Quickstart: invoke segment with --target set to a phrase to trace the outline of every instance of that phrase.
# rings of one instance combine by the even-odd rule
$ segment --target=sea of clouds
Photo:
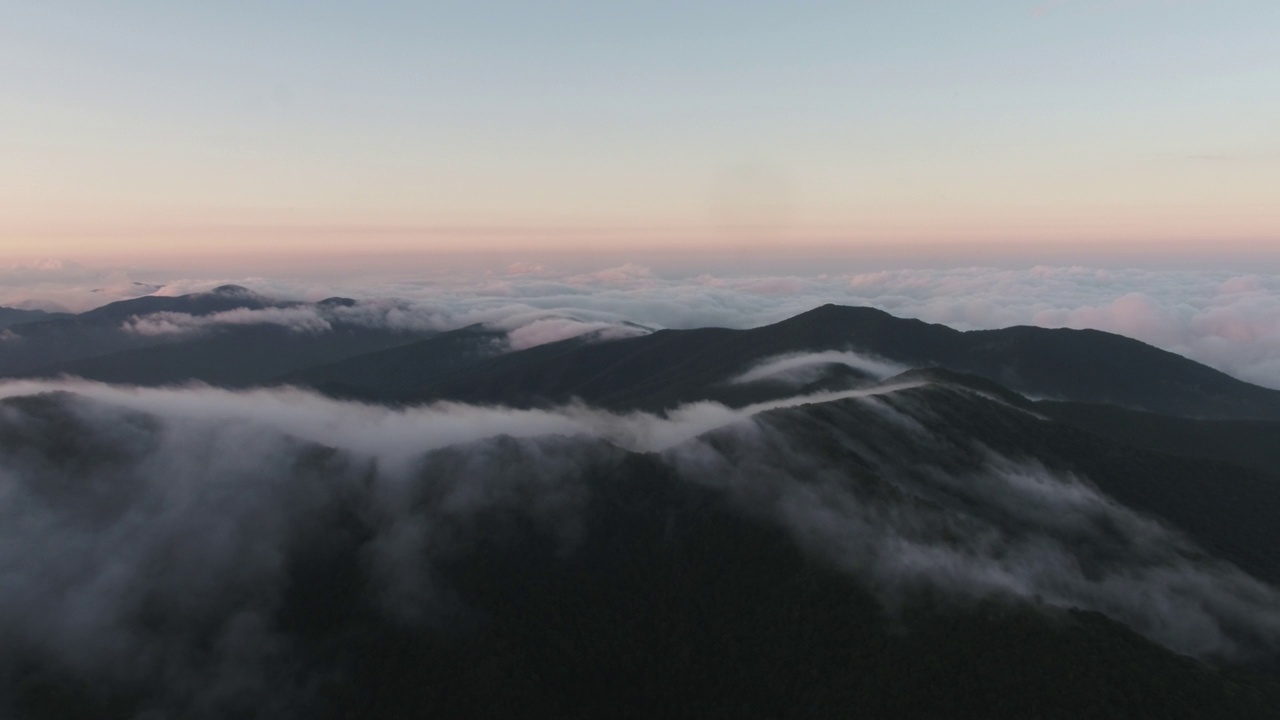
[[[1254,383],[1280,388],[1280,276],[1215,270],[1171,270],[1038,266],[1018,269],[974,267],[831,272],[813,275],[680,275],[630,263],[588,272],[515,262],[497,270],[437,271],[402,277],[388,275],[328,281],[281,278],[159,278],[152,272],[142,283],[123,270],[94,270],[73,264],[51,263],[0,270],[0,305],[83,310],[115,300],[147,294],[179,295],[233,282],[270,297],[314,301],[337,295],[366,301],[351,308],[329,308],[327,317],[306,311],[234,311],[209,320],[171,314],[138,318],[129,329],[142,333],[181,332],[213,322],[274,322],[320,332],[335,318],[415,330],[444,330],[482,322],[507,331],[512,348],[518,349],[590,332],[621,335],[642,331],[624,322],[649,328],[752,327],[775,322],[826,303],[867,306],[964,330],[1024,325],[1098,329],[1122,334],[1188,357]]]

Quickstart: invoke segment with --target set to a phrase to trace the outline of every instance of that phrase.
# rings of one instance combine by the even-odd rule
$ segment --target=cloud
[[[1100,612],[1179,652],[1200,656],[1234,658],[1266,656],[1280,648],[1280,592],[1224,562],[1207,557],[1179,533],[1110,499],[1085,478],[1037,459],[1005,456],[981,445],[923,404],[897,395],[870,395],[834,403],[830,410],[800,418],[788,414],[760,416],[756,422],[734,424],[665,453],[682,474],[725,489],[745,507],[783,523],[804,547],[870,582],[889,603],[920,588],[935,588],[952,599],[1009,598],[1063,608],[1084,608]]]
[[[644,286],[649,284],[655,279],[652,272],[649,268],[632,263],[628,263],[621,266],[599,270],[594,272],[570,276],[565,281],[572,285],[605,285]]]
[[[1022,324],[1050,327],[1090,328],[1123,334],[1222,370],[1251,382],[1280,388],[1280,322],[1280,282],[1275,277],[1212,271],[1166,271],[1039,266],[1025,270],[970,268],[889,271],[855,275],[847,280],[855,300],[896,314],[944,324],[963,330],[996,328]]]
[[[121,324],[121,329],[130,334],[148,337],[191,334],[226,326],[276,325],[294,332],[315,334],[333,331],[336,324],[412,333],[429,333],[458,328],[464,317],[507,331],[506,346],[513,351],[587,335],[602,341],[645,334],[648,330],[635,325],[608,321],[580,319],[551,310],[510,309],[506,312],[475,313],[469,316],[450,316],[436,307],[395,300],[368,300],[347,304],[309,305],[257,308],[243,308],[201,315],[167,311],[131,316]]]
[[[511,275],[528,275],[537,276],[551,274],[547,267],[541,264],[524,262],[515,262],[508,265],[506,269],[506,274]]]
[[[451,592],[434,566],[464,551],[501,516],[526,517],[571,548],[593,478],[626,452],[599,439],[646,451],[665,448],[783,402],[738,411],[709,403],[683,408],[666,418],[643,414],[615,415],[575,405],[553,411],[522,411],[443,404],[403,410],[334,401],[295,391],[228,392],[203,388],[145,390],[78,382],[0,384],[0,531],[0,638],[0,696],[16,659],[33,660],[95,684],[154,694],[164,716],[205,717],[271,709],[274,717],[304,716],[311,679],[297,665],[299,639],[281,626],[280,613],[317,598],[289,598],[301,567],[321,561],[327,569],[324,583],[307,591],[326,593],[345,556],[369,577],[367,589],[358,578],[343,579],[396,623],[422,623],[451,610]]]
[[[515,281],[499,296],[426,286],[415,290],[420,301],[431,304],[455,323],[478,316],[493,318],[540,308],[596,321],[633,322],[653,328],[682,328],[706,326],[752,327],[778,321],[828,302],[876,307],[897,315],[945,324],[963,330],[996,328],[1022,324],[1055,327],[1091,328],[1120,333],[1186,356],[1252,382],[1280,388],[1280,281],[1276,277],[1213,271],[1168,271],[1039,266],[1023,270],[968,268],[887,271],[862,274],[827,273],[823,279],[767,276],[664,278],[652,274],[612,284],[559,281],[547,276],[528,282]]]
[[[598,339],[603,340],[631,337],[647,333],[643,329],[606,322],[584,322],[567,318],[543,318],[509,331],[507,338],[511,350],[521,350],[536,346],[591,334]]]
[[[568,318],[588,323],[635,323],[649,328],[753,327],[775,322],[826,303],[863,305],[964,330],[1026,325],[1099,329],[1124,334],[1260,384],[1280,389],[1280,278],[1268,275],[1205,271],[1039,266],[1022,269],[967,267],[850,272],[837,266],[811,278],[788,275],[664,275],[641,265],[627,264],[595,272],[559,271],[546,265],[499,276],[482,272],[439,273],[414,277],[371,277],[322,283],[284,278],[171,279],[160,293],[173,295],[205,290],[233,281],[275,299],[316,301],[338,294],[362,301],[355,306],[327,311],[323,319],[421,331],[451,329],[483,322],[509,331],[539,319]],[[1,297],[30,300],[41,297],[51,287],[23,275]]]
[[[811,284],[803,279],[792,277],[779,277],[775,278],[762,278],[742,286],[742,291],[760,295],[776,295],[781,296],[802,294],[811,288]]]
[[[688,482],[722,491],[738,508],[779,522],[809,551],[864,579],[887,602],[917,587],[937,587],[953,598],[993,596],[1099,610],[1180,651],[1218,657],[1280,646],[1280,593],[1205,555],[1174,532],[1113,502],[1083,478],[1031,459],[1010,458],[946,434],[915,383],[789,398],[735,410],[712,402],[687,405],[664,415],[610,413],[576,404],[542,411],[442,404],[397,409],[332,400],[295,390],[144,389],[65,381],[0,383],[0,586],[0,684],[16,658],[34,659],[88,681],[153,694],[154,712],[199,718],[269,710],[274,717],[306,716],[319,669],[298,664],[306,654],[280,617],[329,594],[338,582],[392,624],[427,625],[458,611],[458,598],[440,567],[527,521],[568,553],[580,542],[589,498],[622,469],[628,451],[646,453]],[[323,580],[306,580],[311,565],[326,568]],[[342,632],[326,625],[307,632]]]
[[[732,384],[742,384],[765,380],[798,386],[814,380],[821,375],[825,367],[834,364],[843,365],[866,373],[875,379],[881,380],[905,371],[907,367],[899,364],[848,351],[827,351],[816,353],[803,353],[787,354],[764,359],[743,373],[729,380]]]
[[[121,325],[126,332],[147,336],[191,333],[217,326],[232,325],[251,325],[268,324],[281,326],[296,332],[317,333],[332,330],[332,325],[315,307],[270,307],[266,308],[241,308],[204,315],[170,312],[161,312],[131,317]]]
[[[93,268],[65,260],[48,259],[34,262],[0,266],[0,306],[57,311],[82,311],[114,301],[147,295],[159,289],[160,285],[153,282],[151,273],[141,273],[142,282],[128,270]]]
[[[0,398],[64,391],[117,407],[192,421],[252,426],[315,443],[381,459],[401,467],[414,455],[449,445],[501,435],[523,438],[546,435],[587,436],[599,438],[631,451],[650,452],[662,450],[708,431],[766,411],[808,403],[872,395],[921,385],[916,381],[863,389],[802,395],[732,409],[714,402],[691,403],[661,415],[646,413],[618,414],[575,403],[553,410],[520,410],[445,402],[408,408],[336,401],[304,390],[290,388],[234,391],[197,386],[186,388],[139,388],[84,381],[0,381]]]

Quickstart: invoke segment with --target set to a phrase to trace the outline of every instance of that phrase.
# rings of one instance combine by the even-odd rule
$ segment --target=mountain
[[[399,333],[358,326],[336,326],[324,332],[299,332],[276,325],[264,324],[221,328],[204,336],[179,342],[126,350],[44,366],[26,376],[53,377],[69,375],[97,381],[147,386],[177,384],[194,381],[225,387],[248,387],[264,384],[279,376],[315,365],[398,346],[419,337],[420,333]]]
[[[0,375],[25,378],[69,375],[97,381],[141,385],[161,385],[197,381],[227,387],[257,386],[301,369],[410,343],[433,333],[425,331],[381,327],[340,312],[356,305],[354,299],[334,298],[312,303],[273,300],[238,286],[227,284],[209,292],[170,297],[148,296],[116,302],[78,315],[54,318],[13,327],[0,355]]]
[[[0,477],[8,504],[0,512],[0,542],[29,550],[3,558],[7,575],[25,580],[0,586],[0,710],[20,720],[129,717],[400,718],[432,713],[448,717],[836,717],[974,717],[1273,718],[1280,699],[1280,681],[1270,668],[1280,648],[1280,591],[1251,580],[1232,564],[1277,578],[1280,562],[1254,550],[1278,547],[1270,528],[1280,487],[1252,482],[1250,472],[1124,446],[1035,414],[1035,405],[980,377],[919,371],[861,390],[754,411],[651,453],[627,448],[601,436],[489,434],[425,448],[400,465],[262,426],[242,427],[188,413],[201,403],[162,404],[151,410],[112,397],[51,393],[0,399]],[[1238,496],[1257,516],[1202,502],[1213,493]],[[434,436],[423,420],[404,419],[418,443]],[[380,422],[378,436],[397,436],[400,413]],[[346,412],[338,402],[309,412]]]
[[[32,310],[4,307],[0,307],[0,329],[24,323],[66,316],[62,313],[51,313],[41,310]]]
[[[0,377],[55,377],[63,374],[110,382],[152,385],[198,381],[229,387],[281,384],[308,386],[334,396],[400,404],[442,400],[530,407],[557,405],[576,399],[613,410],[664,410],[705,399],[737,407],[798,394],[863,387],[906,367],[939,367],[980,376],[1026,395],[1047,400],[1106,405],[1188,418],[1280,420],[1280,391],[1254,386],[1197,363],[1128,338],[1101,332],[1022,327],[966,332],[891,315],[875,309],[827,305],[774,324],[746,330],[711,328],[660,331],[612,340],[595,333],[509,352],[503,332],[479,325],[442,333],[384,327],[361,318],[355,301],[336,297],[316,304],[273,300],[238,286],[224,286],[209,292],[175,297],[147,296],[113,303],[79,315],[26,322],[8,328],[0,358]]]
[[[278,380],[287,384],[311,387],[335,397],[382,401],[395,401],[401,396],[403,388],[416,386],[429,379],[439,382],[462,373],[483,360],[499,356],[505,349],[505,333],[489,329],[482,325],[472,325],[460,329],[441,333],[425,339],[324,364],[306,367],[287,374],[281,373]]]
[[[1093,403],[1104,403],[1170,415],[1280,420],[1280,391],[1254,386],[1177,355],[1122,336],[1096,331],[1023,327],[965,332],[912,319],[900,319],[876,309],[827,305],[775,324],[746,330],[715,328],[658,331],[647,335],[601,342],[575,339],[487,358],[470,355],[463,361],[448,361],[449,371],[437,374],[411,350],[398,355],[348,359],[341,371],[360,378],[368,398],[406,403],[438,399],[531,406],[564,403],[574,398],[618,410],[663,410],[697,400],[714,400],[738,406],[795,393],[795,385],[770,381],[731,382],[757,364],[780,356],[849,351],[908,367],[938,366],[981,376],[1029,396]],[[875,375],[851,365],[827,362],[808,381],[807,390],[859,387],[875,380]],[[303,372],[294,379],[317,388],[322,385]],[[450,351],[423,345],[423,357]],[[343,382],[330,373],[323,382]]]
[[[1037,411],[1073,427],[1136,446],[1175,456],[1203,459],[1243,466],[1280,478],[1280,421],[1182,418],[1132,410],[1109,405],[1043,401],[1036,403]]]
[[[836,402],[770,412],[761,421],[772,423],[799,423],[799,427],[786,426],[779,434],[794,439],[857,432],[857,445],[900,461],[942,467],[953,473],[966,468],[976,473],[988,462],[988,452],[1007,458],[1023,458],[1083,478],[1123,505],[1161,519],[1214,553],[1280,586],[1280,533],[1271,519],[1280,513],[1280,484],[1273,475],[1241,462],[1225,462],[1220,458],[1196,458],[1127,445],[1128,438],[1112,438],[1100,427],[1080,428],[1039,414],[1040,404],[1033,404],[984,379],[931,371],[923,374],[927,384],[902,390],[881,398],[882,407],[863,402]],[[790,451],[803,455],[830,454],[826,446],[812,447],[792,439]],[[895,416],[910,418],[913,433],[885,419],[883,405]],[[917,370],[886,382],[886,386],[922,376]]]
[[[132,317],[162,312],[182,313],[197,316],[201,316],[238,309],[263,309],[269,307],[286,306],[290,304],[270,299],[239,285],[224,285],[205,292],[174,296],[160,296],[150,295],[113,302],[78,315],[77,319],[83,323],[122,322]]]
[[[147,296],[115,302],[77,315],[56,317],[12,327],[0,359],[0,376],[39,375],[44,367],[121,351],[161,345],[181,338],[176,334],[128,332],[124,326],[130,318],[161,312],[172,312],[198,316],[239,309],[262,309],[271,304],[269,300],[238,286],[223,286],[210,292],[172,297]]]
[[[824,307],[763,328],[670,330],[616,340],[594,333],[512,352],[509,333],[479,324],[437,334],[388,329],[377,308],[339,297],[316,303],[279,302],[233,287],[180,298],[138,298],[77,316],[12,325],[0,363],[44,362],[19,376],[79,375],[117,385],[42,380],[0,386],[0,717],[22,720],[159,717],[306,719],[441,717],[705,717],[1274,718],[1280,703],[1280,420],[1272,416],[1276,394],[1126,338],[1102,333],[1032,328],[963,332],[864,308]]]

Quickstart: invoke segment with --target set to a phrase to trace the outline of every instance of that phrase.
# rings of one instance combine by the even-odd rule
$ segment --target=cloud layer
[[[334,307],[315,317],[277,317],[238,314],[199,320],[177,317],[141,318],[133,325],[138,332],[174,332],[211,322],[275,321],[313,329],[335,320],[410,330],[441,330],[488,322],[509,331],[527,327],[511,339],[516,347],[586,332],[633,333],[626,321],[650,328],[751,327],[777,321],[825,303],[868,306],[961,329],[987,329],[1021,324],[1051,327],[1091,328],[1120,333],[1213,366],[1248,381],[1280,388],[1280,278],[1227,272],[1038,266],[1026,269],[972,267],[864,272],[838,268],[813,276],[731,276],[662,274],[632,263],[590,272],[556,270],[543,265],[515,263],[502,270],[439,273],[414,277],[377,277],[331,282],[260,278],[169,279],[159,293],[177,295],[235,282],[272,297],[314,301],[339,294],[364,301],[353,307]],[[48,299],[79,309],[154,289],[133,284],[126,272],[96,272],[76,265],[10,268],[0,293],[0,304],[18,305]]]

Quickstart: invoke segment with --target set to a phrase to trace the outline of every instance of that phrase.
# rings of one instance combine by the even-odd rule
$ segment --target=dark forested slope
[[[827,305],[775,324],[747,330],[715,328],[658,331],[644,336],[595,343],[577,339],[510,353],[466,365],[452,364],[448,372],[435,374],[412,354],[371,356],[367,367],[359,357],[343,363],[342,370],[360,379],[367,397],[405,402],[441,399],[526,406],[578,399],[608,408],[660,410],[702,398],[740,405],[795,393],[795,387],[764,384],[742,385],[728,382],[761,361],[783,355],[848,350],[911,367],[939,366],[979,375],[1031,396],[1117,405],[1183,416],[1280,419],[1280,391],[1255,386],[1179,356],[1125,337],[1102,332],[1023,327],[967,332],[893,316],[875,309]],[[844,373],[829,374],[815,388],[854,387],[868,382],[868,374],[847,368]],[[323,382],[340,382],[326,371]],[[370,379],[381,372],[385,382]],[[309,383],[306,372],[295,377]]]
[[[405,470],[269,432],[193,424],[63,393],[0,400],[0,474],[14,514],[0,516],[0,539],[12,544],[39,530],[38,552],[5,560],[32,582],[0,588],[0,708],[15,718],[249,717],[278,718],[528,717],[1273,718],[1280,699],[1280,682],[1264,668],[1276,650],[1264,589],[1115,501],[1143,509],[1259,575],[1276,575],[1274,560],[1236,545],[1276,546],[1240,508],[1215,507],[1204,498],[1234,486],[1261,510],[1276,497],[1233,468],[1206,478],[1209,466],[1124,447],[1029,413],[1021,402],[982,379],[914,374],[911,386],[876,395],[773,410],[653,454],[586,437],[488,438],[427,451]],[[1166,626],[1152,612],[1151,597],[1198,620]],[[1163,642],[1224,657],[1225,662],[1190,659]],[[97,610],[78,619],[61,611],[84,599]],[[118,573],[133,573],[128,594],[110,589]]]

